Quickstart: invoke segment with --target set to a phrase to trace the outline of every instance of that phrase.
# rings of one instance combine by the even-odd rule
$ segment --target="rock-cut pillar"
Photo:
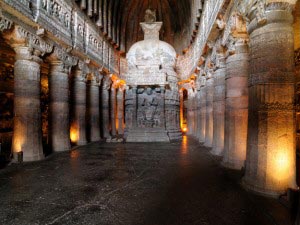
[[[103,138],[110,138],[110,134],[109,115],[109,91],[111,84],[111,80],[109,76],[105,76],[103,79],[102,85],[101,88],[101,98],[102,102],[101,106],[102,114],[102,126]]]
[[[206,121],[205,137],[205,141],[204,146],[208,147],[212,147],[213,137],[213,104],[214,86],[214,79],[210,76],[208,76],[206,82]]]
[[[296,170],[295,161],[295,132],[294,85],[295,74],[294,67],[294,52],[293,17],[287,2],[283,3],[267,3],[268,10],[262,16],[260,11],[258,16],[253,18],[248,27],[250,38],[250,69],[251,67],[249,82],[249,106],[248,139],[247,146],[246,169],[243,184],[247,189],[266,195],[277,196],[287,191],[288,188],[296,188],[295,177]],[[262,20],[257,21],[264,15],[266,23],[262,24]]]
[[[202,75],[201,79],[202,79],[200,90],[199,92],[200,96],[200,104],[199,102],[200,108],[200,120],[198,125],[200,130],[199,137],[199,141],[200,143],[204,143],[205,142],[206,130],[206,84],[206,80]]]
[[[111,134],[112,136],[116,136],[117,134],[116,124],[117,108],[117,104],[116,100],[117,90],[116,88],[112,86],[110,92],[110,110],[111,126]]]
[[[91,81],[89,85],[90,85],[89,88],[90,93],[89,94],[89,109],[90,129],[90,139],[92,142],[97,141],[98,141],[101,139],[100,132],[100,106],[99,101],[100,101],[99,97],[100,97],[99,83],[96,79],[95,76]]]
[[[32,49],[26,46],[13,46],[16,53],[16,60],[14,66],[14,129],[12,146],[13,158],[14,162],[18,160],[18,154],[23,151],[23,161],[36,161],[44,158],[42,143],[41,111],[40,96],[40,67],[41,59],[31,53]]]
[[[235,45],[235,53],[229,56],[226,61],[226,87],[225,120],[225,136],[223,166],[233,169],[241,169],[244,165],[246,157],[247,136],[248,122],[248,88],[249,66],[249,61],[248,44],[242,42]]]
[[[215,71],[214,76],[214,85],[213,108],[213,140],[212,149],[211,153],[219,156],[223,155],[224,147],[225,115],[225,80],[226,70],[225,61],[225,57],[222,55],[219,60],[219,66],[217,70]]]
[[[49,85],[50,95],[50,128],[49,137],[52,149],[52,150],[56,152],[70,150],[71,146],[70,141],[70,135],[69,112],[69,67],[60,61],[51,61],[50,64]]]
[[[83,145],[87,144],[86,131],[86,81],[85,74],[81,69],[77,68],[74,75],[73,86],[73,107],[74,113],[71,126],[71,131],[75,137],[74,138],[73,142],[78,145]]]
[[[119,88],[117,94],[117,109],[118,125],[118,133],[119,135],[123,135],[124,133],[124,92],[123,88]]]

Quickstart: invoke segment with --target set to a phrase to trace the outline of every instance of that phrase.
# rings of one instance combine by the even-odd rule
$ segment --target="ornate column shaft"
[[[102,126],[103,138],[110,138],[110,134],[109,113],[109,91],[111,84],[111,80],[109,76],[105,76],[103,79],[101,90],[102,100]]]
[[[223,155],[224,145],[225,115],[225,77],[226,73],[225,56],[223,53],[217,55],[217,69],[214,73],[214,84],[213,107],[213,140],[212,149],[211,153],[219,156]]]
[[[223,164],[226,167],[234,169],[240,169],[244,166],[244,162],[246,158],[247,135],[248,121],[248,88],[249,64],[248,43],[241,42],[236,44],[235,50],[235,54],[228,56],[226,63],[226,93],[225,126],[225,138]]]
[[[116,98],[116,93],[117,91],[113,84],[110,91],[110,110],[111,126],[111,134],[112,136],[116,136],[117,133],[116,128],[117,105]]]
[[[124,88],[120,87],[118,88],[117,99],[117,109],[118,125],[118,133],[119,135],[123,135],[124,133]]]
[[[90,93],[89,94],[89,105],[90,133],[90,139],[92,142],[97,141],[99,141],[101,139],[100,124],[100,104],[99,100],[100,95],[99,84],[99,80],[98,78],[94,76],[91,81],[89,85],[90,85],[89,89]]]
[[[40,64],[42,61],[39,56],[52,51],[53,47],[34,35],[28,32],[21,27],[15,26],[14,31],[5,37],[14,49],[16,54],[14,68],[14,128],[12,148],[14,162],[18,160],[18,156],[22,151],[23,155],[23,161],[35,161],[44,158],[42,143],[41,111],[40,96],[41,92],[40,75]]]
[[[199,128],[200,126],[199,141],[200,143],[204,143],[205,142],[206,132],[206,80],[204,76],[202,76],[201,79],[201,85],[199,93],[200,95],[200,115]]]
[[[205,137],[205,141],[204,146],[208,147],[212,147],[213,135],[213,122],[214,124],[213,117],[213,105],[214,87],[214,81],[209,71],[208,73],[206,83],[206,122]]]
[[[264,10],[259,6],[257,13],[249,13],[251,21],[248,27],[250,38],[250,67],[251,69],[249,83],[249,108],[248,131],[246,166],[245,176],[243,180],[243,185],[248,189],[266,195],[277,196],[283,193],[289,188],[296,188],[295,179],[295,137],[294,83],[295,74],[294,67],[294,54],[293,49],[294,43],[293,26],[292,28],[293,18],[288,2],[267,3]],[[259,23],[261,17],[265,18],[262,23]]]
[[[63,151],[70,150],[71,147],[70,142],[69,116],[69,79],[68,73],[69,71],[61,61],[51,61],[50,64],[49,85],[50,95],[50,122],[49,137],[51,145],[53,151]]]
[[[24,46],[13,46],[16,53],[16,61],[14,65],[14,128],[12,148],[14,160],[17,161],[18,157],[17,156],[18,152],[23,152],[23,161],[36,161],[44,158],[43,151],[42,140],[40,98],[40,66],[41,58],[31,55],[31,51],[30,47]]]
[[[50,65],[49,83],[50,97],[50,105],[49,103],[50,112],[49,139],[52,150],[56,152],[70,150],[71,146],[70,141],[69,106],[69,80],[70,66],[77,64],[77,59],[70,57],[65,54],[63,49],[55,48],[54,53],[49,57]]]
[[[197,87],[196,102],[196,120],[197,122],[196,129],[197,127],[196,132],[196,137],[199,141],[200,137],[201,129],[201,101],[200,84],[198,88]]]
[[[73,85],[73,93],[74,113],[71,126],[71,134],[75,136],[76,137],[72,138],[74,143],[78,145],[83,145],[87,144],[86,131],[86,72],[87,74],[85,67],[82,62],[79,62],[79,65],[75,72],[74,76]]]

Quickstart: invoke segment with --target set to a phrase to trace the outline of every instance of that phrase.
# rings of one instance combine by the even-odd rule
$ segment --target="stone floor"
[[[196,141],[191,138],[184,137],[183,143],[161,144],[152,143],[146,144],[126,144],[118,143],[103,144],[95,143],[75,149],[70,152],[56,154],[41,162],[19,165],[12,165],[0,171],[0,224],[7,225],[13,224],[17,225],[54,224],[109,224],[116,225],[120,224],[133,225],[143,224],[154,225],[175,225],[179,224],[216,225],[274,225],[290,225],[292,219],[288,210],[276,200],[267,199],[250,194],[241,189],[238,183],[241,175],[235,172],[226,170],[219,166],[219,159],[208,154],[208,149],[200,146]]]

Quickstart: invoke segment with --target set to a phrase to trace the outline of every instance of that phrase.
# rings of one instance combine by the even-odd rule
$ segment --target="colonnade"
[[[288,3],[269,3],[264,10],[260,7],[252,8],[253,12],[249,13],[250,22],[247,27],[242,15],[238,12],[233,16],[229,33],[223,32],[208,46],[208,50],[204,56],[207,61],[198,67],[195,75],[198,88],[196,94],[189,96],[188,115],[189,133],[194,135],[205,146],[211,148],[211,154],[222,156],[222,166],[238,170],[245,168],[245,173],[242,183],[245,188],[264,195],[277,196],[286,192],[288,188],[297,188],[296,181],[295,116],[294,98],[295,94],[294,85],[295,73],[293,24],[292,7],[287,7]],[[197,115],[195,119],[193,115]]]
[[[44,154],[42,136],[41,91],[41,63],[49,65],[48,78],[49,93],[48,138],[48,144],[54,152],[66,151],[71,149],[71,143],[78,145],[84,145],[90,142],[99,141],[103,138],[107,139],[123,133],[123,113],[118,112],[123,110],[124,93],[124,89],[114,84],[109,73],[103,72],[88,60],[74,55],[56,43],[50,43],[24,29],[23,27],[16,25],[13,29],[2,35],[15,53],[14,72],[14,128],[12,145],[13,161],[34,161],[44,159]],[[118,131],[116,126],[117,120],[119,124]],[[119,111],[117,109],[118,104]]]

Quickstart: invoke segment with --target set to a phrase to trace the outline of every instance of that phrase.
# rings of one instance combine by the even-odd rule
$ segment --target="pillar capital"
[[[22,27],[18,25],[16,25],[12,31],[4,35],[4,37],[9,45],[13,47],[16,52],[16,59],[25,60],[33,60],[37,62],[41,62],[40,56],[44,56],[45,54],[50,53],[53,51],[53,45],[47,42],[38,36],[34,34],[33,34]]]

